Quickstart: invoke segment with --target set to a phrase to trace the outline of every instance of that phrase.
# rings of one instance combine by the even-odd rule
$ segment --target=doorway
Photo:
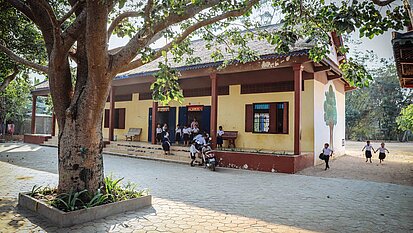
[[[160,123],[161,127],[166,123],[168,126],[169,138],[171,142],[175,142],[175,137],[176,117],[176,107],[171,107],[165,106],[167,107],[162,106],[164,107],[158,107],[156,114],[155,121],[156,119],[156,125]],[[151,142],[152,136],[152,130],[156,130],[157,129],[152,129],[152,119],[153,121],[152,112],[152,108],[149,108],[149,112],[148,131],[148,141]]]

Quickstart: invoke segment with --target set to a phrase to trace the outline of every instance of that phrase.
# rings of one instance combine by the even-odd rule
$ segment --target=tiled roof
[[[191,57],[200,57],[201,61],[200,63],[189,65],[184,63],[188,55],[183,56],[182,62],[176,62],[172,60],[173,56],[169,51],[168,55],[169,59],[168,62],[171,67],[181,71],[188,70],[192,70],[213,67],[217,67],[222,64],[222,60],[217,62],[210,56],[216,50],[216,46],[221,51],[225,59],[231,59],[233,55],[225,50],[227,45],[223,44],[216,45],[210,51],[206,47],[206,41],[201,39],[190,42],[194,51]],[[254,39],[247,42],[247,46],[257,53],[262,60],[290,56],[300,56],[308,54],[308,50],[313,46],[310,40],[306,39],[302,39],[298,40],[294,47],[290,49],[289,54],[277,54],[274,50],[274,45],[272,45],[265,40]],[[120,79],[140,77],[154,74],[159,70],[158,66],[159,62],[164,62],[164,58],[162,57],[137,68],[118,75],[115,79]],[[44,81],[36,86],[36,91],[44,88],[48,89],[48,81]],[[265,30],[269,31],[277,29],[279,25],[270,25],[256,30]],[[116,47],[112,52],[116,50]]]
[[[49,84],[48,80],[46,80],[42,82],[37,84],[36,86],[35,84],[36,89],[40,89],[49,88]]]
[[[221,51],[225,60],[229,60],[233,58],[231,53],[226,51],[227,45],[223,43],[215,46],[209,50],[206,47],[206,41],[199,39],[191,42],[191,46],[194,51],[192,57],[200,57],[201,62],[191,65],[184,64],[188,55],[183,56],[182,62],[177,62],[173,61],[173,55],[169,52],[167,56],[169,58],[168,61],[170,67],[175,68],[180,71],[198,69],[210,67],[217,67],[223,62],[221,61],[216,62],[210,55],[217,49]],[[254,39],[247,42],[247,46],[263,59],[268,59],[276,57],[295,56],[299,56],[307,54],[308,50],[313,46],[309,40],[300,39],[293,48],[290,48],[290,53],[286,54],[276,54],[274,50],[274,45],[272,45],[265,40]],[[165,58],[161,57],[153,61],[137,68],[118,75],[115,79],[120,79],[144,76],[153,74],[159,69],[157,65],[161,62],[165,62]],[[276,30],[279,25],[270,25],[257,30],[267,29],[267,31]]]

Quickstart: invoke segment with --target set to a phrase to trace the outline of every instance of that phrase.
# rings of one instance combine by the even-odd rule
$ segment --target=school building
[[[335,155],[345,154],[345,92],[351,89],[348,83],[342,78],[342,74],[338,67],[340,61],[345,58],[343,54],[338,54],[334,48],[342,44],[341,38],[332,33],[331,54],[320,62],[316,63],[309,59],[309,50],[312,46],[312,40],[300,40],[288,54],[277,54],[267,41],[251,40],[247,45],[260,55],[260,59],[247,63],[234,63],[222,69],[218,68],[223,63],[214,61],[210,56],[214,49],[207,50],[203,40],[192,41],[193,56],[201,58],[201,62],[191,65],[169,59],[170,66],[180,72],[179,82],[185,98],[183,103],[172,102],[165,107],[152,100],[150,88],[155,79],[153,75],[158,71],[158,63],[165,60],[160,58],[131,71],[121,74],[114,79],[106,107],[103,125],[103,137],[110,141],[123,139],[130,128],[141,128],[140,140],[150,143],[155,143],[155,128],[157,123],[167,123],[170,130],[171,140],[174,141],[176,124],[189,125],[194,117],[199,121],[200,129],[209,133],[215,142],[218,125],[226,131],[236,132],[235,148],[216,151],[222,166],[236,167],[256,170],[294,173],[304,168],[319,163],[318,156],[326,142],[334,149]],[[32,92],[33,96],[45,94],[49,89],[43,87]],[[225,45],[217,45],[227,58],[231,55],[225,53]]]

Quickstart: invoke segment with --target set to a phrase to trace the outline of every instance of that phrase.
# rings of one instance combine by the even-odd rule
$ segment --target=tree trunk
[[[82,94],[83,98],[79,98],[77,103],[72,110],[73,114],[66,114],[64,126],[61,130],[59,127],[59,185],[58,187],[59,193],[69,192],[70,190],[79,191],[87,189],[89,192],[94,193],[100,188],[104,188],[104,176],[102,151],[103,147],[102,132],[102,114],[107,94],[102,91],[86,91],[94,88],[86,88]]]
[[[333,135],[333,131],[334,125],[332,124],[329,125],[330,133],[330,148],[334,149],[333,142],[334,140]]]

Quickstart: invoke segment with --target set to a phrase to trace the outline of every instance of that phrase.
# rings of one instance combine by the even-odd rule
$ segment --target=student
[[[378,150],[379,152],[379,159],[381,164],[383,160],[384,162],[384,160],[386,156],[386,150],[387,152],[388,153],[389,153],[388,149],[387,149],[383,146],[385,146],[385,144],[383,141],[381,144],[381,148],[380,146],[376,151],[374,151],[375,154]]]
[[[366,150],[365,153],[366,158],[366,162],[368,162],[369,159],[371,164],[372,163],[371,159],[372,155],[372,149],[374,152],[374,149],[370,143],[370,141],[367,141],[367,144],[363,147],[362,151]]]
[[[184,146],[189,146],[190,134],[190,128],[185,125],[184,124],[184,128],[182,129],[184,144]]]
[[[164,154],[167,155],[169,154],[170,156],[170,146],[169,133],[167,127],[164,127],[165,130],[162,133],[162,147],[164,151]]]
[[[162,133],[163,131],[160,124],[157,124],[156,132],[156,136],[157,144],[161,144],[162,140]]]
[[[168,127],[167,123],[164,123],[163,127],[162,128],[163,131],[166,131]]]
[[[196,118],[195,117],[191,123],[191,125],[190,125],[192,129],[196,128],[194,127],[199,128],[199,125]]]
[[[222,135],[224,134],[223,127],[221,126],[219,126],[219,130],[217,132],[217,144],[219,148],[222,148],[223,140]]]
[[[194,162],[196,158],[196,154],[199,153],[199,150],[197,150],[195,144],[197,143],[193,142],[192,141],[190,148],[190,155],[191,161],[190,165],[191,167],[194,166]]]
[[[324,160],[326,164],[326,166],[325,170],[329,169],[330,168],[328,162],[329,162],[329,158],[332,156],[333,150],[332,150],[329,148],[329,144],[327,143],[324,144],[323,152],[324,156]]]
[[[175,132],[175,140],[178,145],[179,145],[182,139],[182,130],[180,126],[180,124],[177,124]]]

